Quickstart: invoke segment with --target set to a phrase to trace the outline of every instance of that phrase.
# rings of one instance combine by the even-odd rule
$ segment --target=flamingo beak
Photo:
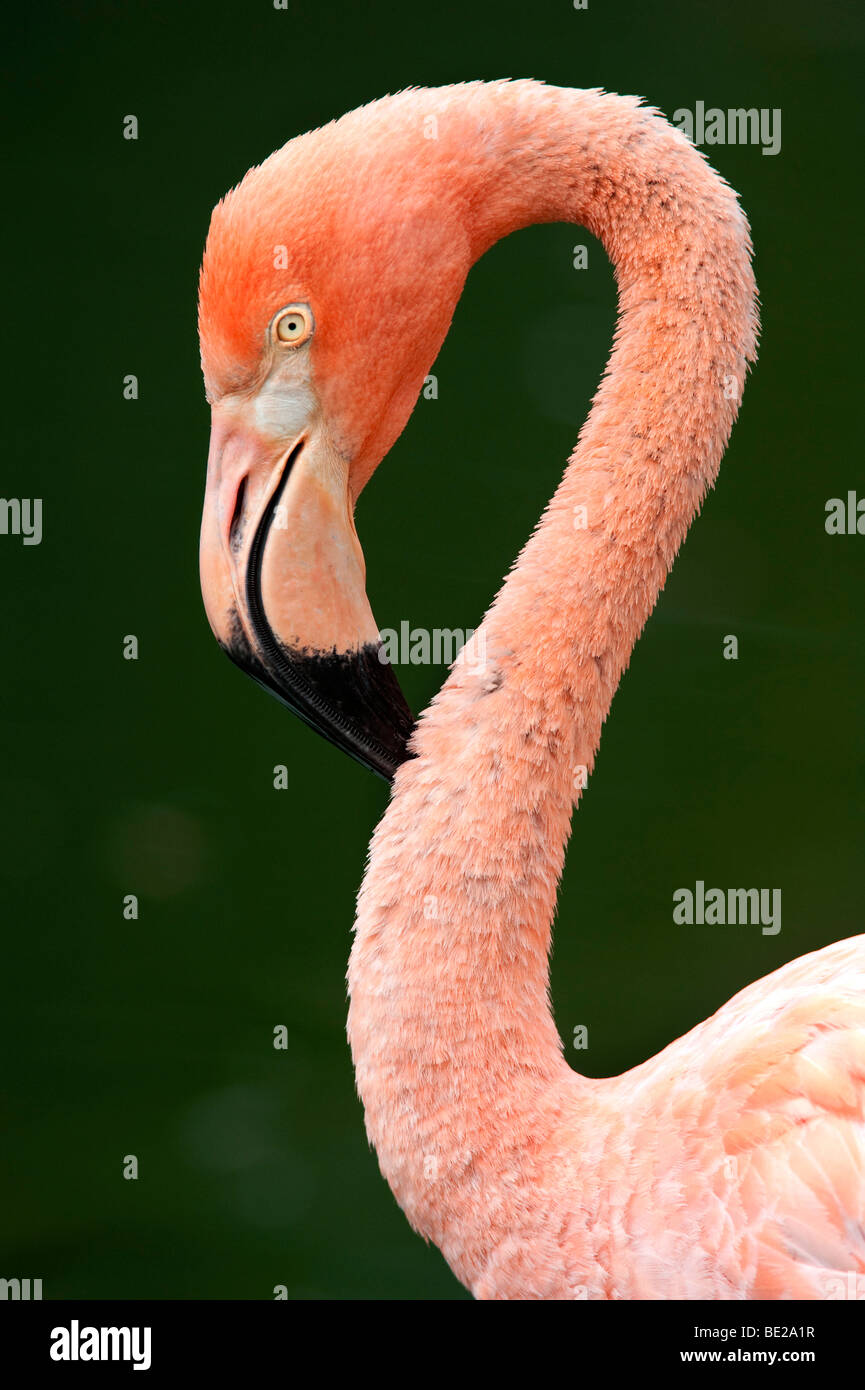
[[[222,402],[214,407],[200,548],[201,585],[207,616],[216,638],[232,660],[325,738],[388,782],[405,757],[414,721],[395,676],[384,655],[365,589],[365,565],[354,525],[347,464],[316,420],[288,441],[249,423],[247,409]]]

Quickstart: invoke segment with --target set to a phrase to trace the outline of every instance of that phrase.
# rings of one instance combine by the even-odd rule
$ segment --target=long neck
[[[548,1002],[548,956],[556,893],[583,768],[590,773],[612,696],[686,531],[715,475],[737,410],[747,364],[754,354],[756,319],[747,225],[733,193],[677,131],[630,99],[515,83],[504,87],[455,89],[438,127],[446,141],[450,114],[461,118],[467,228],[475,256],[499,237],[533,221],[565,220],[582,223],[601,239],[615,266],[621,308],[615,343],[604,378],[563,480],[466,654],[418,725],[415,757],[399,771],[391,804],[374,837],[361,895],[350,967],[350,1039],[369,1132],[384,1173],[413,1223],[438,1244],[469,1283],[479,1258],[465,1232],[478,1229],[479,1191],[495,1194],[514,1172],[514,1153],[543,1141],[561,1085],[580,1086],[566,1066]]]

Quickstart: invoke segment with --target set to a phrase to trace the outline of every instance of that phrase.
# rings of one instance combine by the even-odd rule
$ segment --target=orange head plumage
[[[327,737],[387,778],[403,756],[412,721],[391,670],[385,663],[365,591],[363,559],[353,522],[354,503],[370,475],[402,430],[443,340],[475,251],[467,230],[466,181],[460,172],[458,125],[452,121],[446,142],[425,138],[430,94],[410,92],[374,104],[292,141],[246,175],[213,212],[200,275],[199,322],[202,364],[213,423],[201,547],[202,586],[211,626],[230,655]]]

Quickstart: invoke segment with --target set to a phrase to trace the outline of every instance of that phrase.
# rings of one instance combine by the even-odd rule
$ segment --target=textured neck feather
[[[616,269],[620,314],[614,348],[590,414],[559,487],[472,642],[486,663],[459,662],[418,726],[415,758],[400,768],[389,809],[375,834],[361,895],[351,964],[349,1033],[369,1134],[386,1177],[413,1224],[438,1244],[460,1277],[477,1290],[498,1204],[545,1146],[554,1154],[553,1134],[563,1112],[594,1105],[595,1085],[568,1069],[549,1007],[548,956],[557,887],[583,767],[590,772],[612,696],[683,538],[719,466],[755,345],[756,313],[747,224],[733,193],[677,131],[630,98],[517,84],[452,89],[441,98],[437,157],[452,182],[458,156],[467,235],[475,258],[500,237],[528,223],[557,220],[581,223],[601,239]]]

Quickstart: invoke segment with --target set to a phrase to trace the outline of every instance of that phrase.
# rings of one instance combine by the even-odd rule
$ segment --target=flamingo
[[[792,962],[751,986],[658,1055],[614,1079],[583,1078],[568,1066],[549,1006],[548,960],[556,894],[573,813],[617,685],[685,534],[717,472],[756,349],[757,313],[748,224],[734,192],[679,131],[635,98],[519,80],[400,91],[291,141],[251,171],[214,209],[200,273],[199,332],[212,429],[201,540],[201,581],[210,626],[231,658],[337,746],[393,784],[391,798],[371,843],[349,965],[349,1040],[369,1138],[398,1204],[479,1299],[767,1299],[863,1296],[865,1289],[865,935],[841,941]],[[357,496],[402,430],[446,334],[469,268],[498,238],[542,220],[581,223],[602,241],[616,269],[620,316],[609,364],[561,483],[461,660],[416,726],[381,651],[353,517]]]

